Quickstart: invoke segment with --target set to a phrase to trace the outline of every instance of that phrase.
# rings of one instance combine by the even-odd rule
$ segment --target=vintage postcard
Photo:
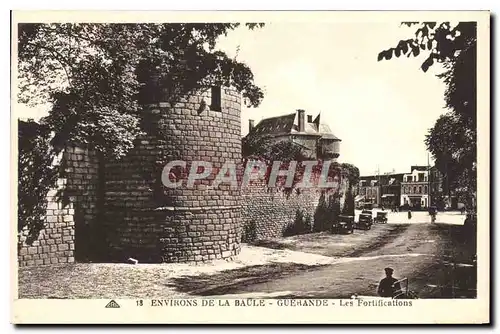
[[[391,12],[306,12],[16,11],[12,13],[12,253],[12,322],[18,324],[116,323],[129,324],[485,324],[490,322],[490,197],[490,15],[489,11]]]

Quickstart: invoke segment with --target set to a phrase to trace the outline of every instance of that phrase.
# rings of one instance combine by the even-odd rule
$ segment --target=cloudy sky
[[[379,167],[380,172],[409,172],[410,165],[427,163],[427,153],[423,140],[428,130],[444,110],[444,85],[434,74],[440,70],[433,68],[425,74],[419,69],[424,57],[394,59],[377,63],[378,52],[396,45],[401,38],[411,38],[414,28],[401,27],[396,23],[386,23],[378,21],[373,23],[267,23],[264,28],[251,31],[243,28],[230,32],[228,36],[220,40],[219,47],[234,57],[239,46],[238,59],[247,63],[254,72],[256,83],[266,91],[263,103],[257,108],[244,108],[242,114],[242,136],[248,132],[248,120],[253,119],[258,123],[262,118],[292,113],[297,109],[304,109],[315,117],[320,111],[322,121],[328,124],[336,136],[342,139],[340,161],[352,163],[358,167],[362,175],[374,174]],[[49,106],[42,106],[32,109],[21,106],[17,108],[18,116],[37,118],[45,114]]]
[[[291,113],[298,109],[305,109],[306,113],[315,116],[321,111],[322,121],[329,124],[334,134],[342,140],[339,160],[355,164],[363,175],[372,174],[379,168],[381,172],[408,172],[412,164],[427,164],[427,152],[423,140],[428,130],[444,110],[444,84],[434,75],[439,69],[423,73],[419,67],[425,58],[404,58],[377,62],[377,56],[379,51],[395,46],[400,39],[411,37],[415,28],[402,27],[393,23],[341,23],[286,23],[268,24],[263,29],[251,31],[242,28],[231,33],[218,45],[233,56],[239,44],[238,59],[247,63],[255,74],[256,83],[265,90],[265,97],[262,104],[256,109],[245,108],[242,113],[242,136],[248,132],[248,119],[254,119],[257,123],[263,118]]]

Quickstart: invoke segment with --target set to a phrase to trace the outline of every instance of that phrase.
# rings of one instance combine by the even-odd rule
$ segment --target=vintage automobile
[[[371,229],[372,223],[373,225],[373,220],[372,215],[370,210],[369,212],[371,213],[365,213],[365,211],[363,211],[360,215],[357,223],[356,224],[356,228],[360,229],[364,229],[367,230]]]
[[[383,211],[381,212],[377,212],[377,214],[375,218],[375,222],[383,224],[388,222],[387,214],[388,213]]]
[[[340,215],[338,221],[333,223],[332,230],[333,233],[353,233],[354,231],[354,216],[352,216]]]

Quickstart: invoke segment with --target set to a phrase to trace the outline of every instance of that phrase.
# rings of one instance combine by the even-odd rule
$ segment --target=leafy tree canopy
[[[286,140],[276,142],[269,137],[263,136],[249,136],[242,139],[242,155],[244,158],[255,157],[268,161],[280,161],[284,162],[297,161],[302,161],[307,159],[303,152],[303,148],[292,141]]]
[[[348,176],[349,182],[349,187],[353,187],[357,185],[359,182],[360,173],[358,167],[352,164],[348,163],[341,163],[341,168],[346,171]]]
[[[434,64],[441,64],[445,71],[437,76],[447,85],[444,97],[445,106],[450,111],[438,118],[433,128],[429,132],[425,139],[426,146],[435,159],[438,170],[446,176],[449,186],[466,194],[466,201],[471,204],[471,198],[476,188],[476,154],[477,100],[476,96],[477,68],[476,49],[477,39],[476,22],[461,22],[457,24],[430,22],[403,22],[404,26],[418,26],[413,38],[399,41],[396,46],[380,52],[378,56],[379,61],[405,55],[409,57],[424,54],[425,59],[420,68],[425,72]]]
[[[138,116],[142,102],[156,102],[161,91],[163,98],[168,95],[169,102],[175,102],[182,96],[197,89],[211,85],[233,86],[241,92],[248,106],[257,107],[263,98],[263,92],[254,82],[253,73],[246,64],[229,57],[223,52],[216,49],[217,39],[240,25],[236,23],[192,24],[73,24],[20,24],[18,28],[19,76],[19,102],[34,105],[51,101],[53,107],[45,122],[50,125],[63,143],[68,138],[75,142],[88,143],[110,156],[116,157],[123,156],[132,146],[132,142],[140,132]],[[263,27],[260,23],[246,23],[247,28]]]

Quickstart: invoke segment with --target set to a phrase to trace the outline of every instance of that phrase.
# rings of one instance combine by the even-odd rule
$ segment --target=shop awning
[[[363,195],[357,195],[354,200],[356,202],[358,202],[364,199],[366,197]]]
[[[393,197],[396,195],[394,194],[385,194],[380,197],[382,198]]]

